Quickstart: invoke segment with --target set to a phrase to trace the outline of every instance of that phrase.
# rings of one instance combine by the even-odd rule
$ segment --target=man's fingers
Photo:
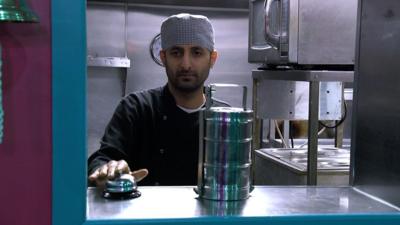
[[[128,165],[126,161],[124,160],[114,161],[116,160],[112,160],[107,163],[96,169],[88,178],[88,180],[92,183],[96,183],[96,186],[104,186],[107,180],[113,180],[118,175],[126,174],[130,174],[130,170]],[[146,172],[140,171],[139,171],[138,175],[138,179],[140,180],[144,178],[147,174],[147,169]]]
[[[139,170],[138,170],[130,172],[131,175],[135,178],[136,182],[138,182],[145,178],[148,174],[149,173],[147,169],[141,169]]]
[[[122,174],[129,173],[130,171],[130,169],[126,161],[124,160],[120,160],[117,162],[116,171],[117,173]]]
[[[107,176],[108,170],[108,166],[109,165],[105,164],[104,165],[99,168],[98,167],[99,175],[98,173],[98,178],[103,178]]]
[[[95,181],[98,177],[99,175],[99,169],[96,169],[89,177],[89,181],[91,182]]]
[[[104,172],[105,170],[103,166],[94,171],[88,178],[90,183],[94,184],[98,187],[103,187],[107,179],[106,178],[106,174]]]
[[[117,162],[117,161],[116,161],[113,160],[109,161],[107,165],[108,165],[107,178],[109,179],[113,179],[115,176],[115,171],[118,163]]]

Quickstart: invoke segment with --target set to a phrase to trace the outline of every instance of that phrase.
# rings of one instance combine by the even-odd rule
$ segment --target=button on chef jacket
[[[140,185],[196,185],[197,181],[199,121],[198,122],[199,112],[188,113],[177,107],[175,100],[166,85],[165,86],[154,89],[129,94],[121,100],[105,130],[104,136],[102,137],[100,149],[92,154],[88,160],[88,173],[90,174],[98,167],[111,160],[119,160],[123,159],[127,161],[131,170],[135,170],[145,168],[149,169],[149,176],[140,182]],[[213,106],[223,106],[221,103],[213,102]]]

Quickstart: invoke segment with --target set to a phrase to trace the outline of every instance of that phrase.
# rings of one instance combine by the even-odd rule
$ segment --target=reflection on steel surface
[[[202,165],[202,184],[200,184],[198,192],[200,197],[207,199],[220,200],[238,200],[248,198],[250,191],[250,173],[251,159],[250,155],[252,136],[252,121],[253,111],[232,107],[212,107],[204,111],[204,126],[205,130],[204,137],[200,137],[204,143],[204,148],[199,150],[204,152],[204,162]]]
[[[203,199],[199,199],[193,191],[193,187],[183,186],[178,187],[166,186],[160,187],[138,187],[142,193],[142,197],[135,199],[118,201],[105,199],[101,197],[101,193],[94,188],[89,188],[87,192],[87,218],[90,220],[117,219],[192,218],[211,216],[278,216],[293,215],[316,214],[344,214],[387,213],[400,213],[397,209],[367,196],[350,187],[316,187],[294,186],[256,186],[248,199],[240,201],[227,201],[223,202]]]

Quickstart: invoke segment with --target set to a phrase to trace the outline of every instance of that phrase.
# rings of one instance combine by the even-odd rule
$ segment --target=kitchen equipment
[[[298,66],[313,65],[348,65],[352,66],[354,63],[357,14],[357,0],[256,0],[250,0],[248,61],[254,63],[263,63],[269,65],[294,65]]]
[[[107,180],[105,188],[103,192],[103,196],[104,198],[113,199],[127,199],[136,198],[141,196],[141,194],[137,189],[137,184],[134,177],[132,175],[128,174],[124,174],[120,176],[113,180]]]
[[[309,93],[309,83],[305,81],[272,80],[265,79],[265,76],[261,75],[257,78],[258,86],[256,89],[257,95],[263,97],[255,99],[258,106],[257,117],[262,118],[276,119],[299,120],[308,120],[308,111],[310,98]],[[319,120],[340,120],[343,114],[342,109],[343,102],[342,99],[343,86],[342,82],[320,82],[319,93]],[[286,72],[287,73],[294,73],[294,71]],[[255,70],[253,74],[257,73]],[[295,74],[299,75],[300,73]]]
[[[158,65],[164,67],[163,63],[162,62],[160,57],[161,45],[161,33],[158,33],[152,40],[150,44],[149,49],[150,55],[154,62]]]
[[[217,200],[239,200],[248,198],[251,190],[251,153],[252,131],[253,111],[246,109],[246,100],[247,90],[245,86],[229,84],[211,84],[206,90],[207,102],[211,103],[211,96],[216,87],[243,87],[243,108],[227,107],[212,107],[208,103],[205,109],[200,112],[199,153],[198,178],[198,185],[195,190],[201,198]]]
[[[307,149],[305,148],[291,149],[279,148],[267,148],[263,149],[255,150],[255,160],[254,164],[255,168],[255,182],[258,186],[260,184],[267,185],[305,185],[307,178]],[[318,185],[349,185],[350,150],[331,147],[319,147],[317,153],[318,160],[317,165],[317,177]]]

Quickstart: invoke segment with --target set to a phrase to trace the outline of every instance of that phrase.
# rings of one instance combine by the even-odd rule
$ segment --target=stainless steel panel
[[[87,107],[88,129],[87,133],[88,151],[88,156],[100,147],[100,139],[103,135],[104,129],[111,117],[114,110],[121,98],[124,88],[122,80],[126,73],[123,69],[102,67],[88,67],[87,92]]]
[[[399,102],[400,96],[400,65],[399,61],[400,55],[400,1],[396,0],[377,1],[367,0],[360,1],[357,59],[355,71],[354,104],[352,146],[352,172],[354,185],[365,191],[396,205],[400,205],[400,130],[400,106]]]
[[[354,64],[355,50],[355,45],[357,14],[357,0],[301,0],[299,3],[299,20],[298,24],[299,28],[298,59],[298,64],[316,64],[329,65],[333,64],[346,65],[350,65]]]
[[[350,187],[303,187],[299,186],[295,187],[274,187],[256,186],[249,199],[241,201],[215,201],[198,199],[192,187],[139,187],[138,190],[142,192],[142,196],[136,199],[120,201],[105,199],[101,197],[101,192],[93,188],[89,188],[87,192],[87,219],[89,220],[156,219],[181,218],[195,218],[211,216],[232,216],[255,217],[285,216],[313,214],[355,214],[386,213],[399,214],[398,209],[365,195]]]
[[[308,120],[309,94],[309,82],[273,80],[262,80],[258,85],[257,92],[258,97],[257,102],[259,109],[257,113],[257,117],[267,119],[276,119],[299,120]],[[324,120],[338,120],[342,117],[342,113],[341,109],[342,105],[342,82],[321,82],[320,88],[319,109],[319,119]]]
[[[126,72],[126,68],[98,67],[88,67],[87,76],[87,103],[88,133],[88,156],[93,152],[99,148],[100,139],[103,135],[105,127],[109,120],[118,102],[124,94],[125,86]],[[124,19],[124,7],[115,5],[110,6],[94,5],[89,4],[87,11],[87,48],[88,58],[100,58],[117,57],[115,58],[125,57]]]
[[[87,52],[88,56],[95,57],[124,57],[126,52],[125,47],[125,35],[124,31],[125,25],[124,5],[105,5],[89,4],[87,10]]]

